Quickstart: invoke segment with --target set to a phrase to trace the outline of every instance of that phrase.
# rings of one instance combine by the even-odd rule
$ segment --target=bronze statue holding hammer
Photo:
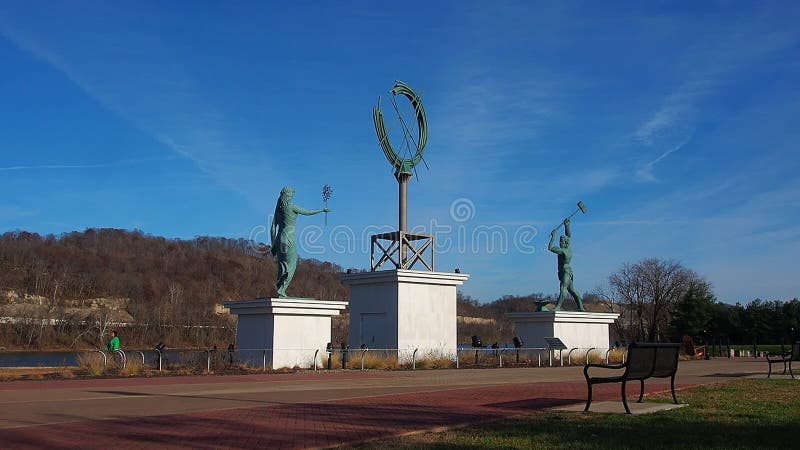
[[[558,276],[560,283],[560,291],[557,303],[554,310],[559,311],[568,292],[573,297],[578,306],[578,311],[585,311],[581,296],[575,289],[573,283],[573,272],[570,264],[572,256],[571,240],[570,219],[574,213],[562,221],[565,228],[565,234],[560,237],[559,245],[556,245],[556,237],[558,229],[560,225],[551,231],[551,236],[548,248],[552,252],[558,254]],[[582,201],[578,203],[579,211],[586,213],[586,208]]]

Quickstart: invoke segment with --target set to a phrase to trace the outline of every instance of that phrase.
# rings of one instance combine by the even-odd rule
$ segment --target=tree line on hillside
[[[460,323],[458,329],[458,342],[462,344],[469,344],[473,335],[480,337],[484,344],[500,343],[510,344],[515,335],[512,322],[506,318],[506,313],[517,312],[534,312],[540,302],[545,302],[553,306],[557,299],[552,295],[545,295],[541,293],[535,293],[523,296],[506,295],[489,303],[482,303],[477,299],[458,291],[457,298],[457,315],[463,317],[472,317],[493,319],[488,323]],[[591,292],[583,296],[584,304],[588,311],[600,312],[604,307],[600,298]],[[571,298],[565,302],[564,308],[577,306]],[[534,347],[541,344],[527,343]]]
[[[105,306],[96,307],[97,298],[122,298],[126,300],[124,308],[134,323],[122,333],[128,346],[148,347],[162,340],[172,347],[218,345],[231,341],[231,317],[215,313],[215,306],[225,301],[275,295],[276,264],[269,256],[268,247],[248,240],[213,237],[199,237],[190,240],[172,239],[147,235],[142,232],[113,229],[88,229],[56,236],[17,231],[0,235],[0,289],[38,299],[38,305],[29,305],[22,320],[0,325],[0,343],[9,348],[81,347],[102,345],[110,328],[115,326],[114,311]],[[341,300],[347,298],[347,291],[336,276],[343,270],[335,264],[303,258],[299,264],[289,293],[294,296]],[[10,309],[11,297],[0,298],[0,308]],[[90,316],[80,315],[75,310],[95,306]]]
[[[16,292],[17,300],[10,295],[0,295],[0,348],[81,348],[103,346],[109,330],[124,322],[123,345],[144,348],[163,340],[170,347],[226,345],[235,338],[233,317],[215,312],[215,306],[225,301],[275,295],[276,262],[268,257],[268,247],[247,240],[206,237],[184,240],[151,236],[138,231],[111,229],[91,229],[54,236],[18,231],[0,234],[0,294]],[[683,335],[707,339],[722,338],[734,343],[781,343],[795,338],[800,330],[800,302],[796,299],[787,302],[755,300],[745,305],[718,302],[709,283],[698,274],[676,262],[651,258],[623,265],[608,277],[608,285],[596,292],[583,295],[587,310],[619,312],[621,317],[612,327],[612,341],[680,341]],[[494,320],[465,322],[458,326],[459,343],[468,343],[471,335],[478,335],[486,343],[510,343],[515,333],[505,313],[535,311],[538,301],[554,302],[554,298],[540,293],[523,296],[505,296],[486,304],[459,292],[457,299],[458,316],[486,318]],[[337,277],[343,268],[328,262],[304,259],[300,263],[289,294],[300,297],[346,300],[349,293]]]
[[[634,263],[626,263],[608,277],[608,284],[596,292],[584,294],[584,302],[588,311],[620,313],[620,318],[611,327],[611,340],[626,343],[638,341],[664,341],[681,342],[686,335],[703,342],[714,340],[738,344],[776,344],[793,342],[800,334],[800,300],[778,301],[753,300],[745,305],[725,303],[717,300],[710,283],[695,272],[674,261],[648,258]],[[472,323],[459,325],[459,343],[468,343],[471,335],[480,336],[484,343],[510,343],[514,335],[513,324],[504,317],[507,312],[531,312],[536,310],[537,303],[543,301],[555,303],[553,296],[538,294],[523,296],[505,296],[491,302],[482,304],[478,300],[459,293],[457,299],[457,308],[459,316],[491,318],[493,323]],[[541,344],[527,343],[533,347]]]
[[[797,298],[789,301],[767,301],[756,299],[743,306],[739,303],[732,305],[717,300],[710,283],[695,272],[675,261],[649,258],[638,262],[624,264],[608,277],[608,286],[598,292],[610,311],[619,312],[621,317],[614,325],[614,330],[623,342],[646,341],[667,341],[680,342],[685,335],[705,341],[719,338],[735,344],[754,343],[774,344],[787,343],[796,338],[800,323],[800,302]]]

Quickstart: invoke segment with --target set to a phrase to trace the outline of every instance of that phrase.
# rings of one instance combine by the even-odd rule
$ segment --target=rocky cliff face
[[[0,290],[0,320],[7,323],[22,320],[48,320],[52,322],[60,320],[83,321],[89,319],[99,311],[103,311],[115,322],[131,323],[134,319],[126,309],[129,302],[127,298],[57,299],[49,298],[37,295],[23,294],[11,289]]]

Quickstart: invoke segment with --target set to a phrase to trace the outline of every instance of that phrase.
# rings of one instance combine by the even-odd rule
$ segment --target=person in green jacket
[[[116,331],[112,331],[111,334],[112,337],[107,346],[107,350],[113,352],[119,349],[120,347],[120,340],[118,336]]]

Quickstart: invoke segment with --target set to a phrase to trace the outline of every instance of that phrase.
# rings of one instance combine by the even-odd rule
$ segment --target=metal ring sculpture
[[[413,157],[407,159],[399,156],[392,145],[388,137],[386,130],[382,112],[380,108],[380,97],[377,104],[373,109],[373,115],[374,123],[379,142],[388,161],[395,169],[395,176],[399,178],[401,174],[411,175],[414,166],[422,160],[424,151],[427,141],[427,120],[425,111],[420,98],[408,85],[400,81],[396,81],[394,87],[390,92],[394,95],[403,95],[408,98],[414,108],[418,129],[418,134],[416,142],[416,151]],[[405,131],[407,131],[405,123],[400,116],[401,123]]]

